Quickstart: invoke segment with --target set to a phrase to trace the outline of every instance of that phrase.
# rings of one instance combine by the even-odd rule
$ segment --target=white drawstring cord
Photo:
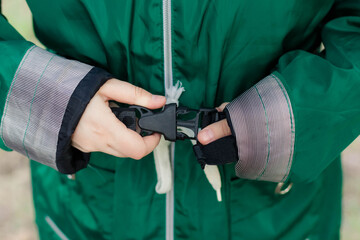
[[[161,136],[161,138],[160,142],[154,151],[154,159],[157,175],[157,183],[155,189],[158,194],[162,194],[166,193],[170,191],[172,187],[172,171],[170,163],[170,148],[171,142],[165,140],[163,136]]]
[[[176,81],[178,82],[173,86],[168,87],[170,88],[165,89],[165,95],[167,100],[166,102],[167,104],[174,103],[179,104],[179,99],[181,95],[185,90],[183,86],[182,88],[182,84],[180,81]]]
[[[220,203],[222,201],[221,190],[221,180],[220,173],[217,165],[205,165],[204,171],[207,178],[209,182],[213,188],[216,192],[217,195],[217,199]]]
[[[154,153],[154,160],[157,173],[157,179],[158,181],[156,185],[155,189],[158,194],[163,194],[169,192],[172,188],[173,183],[172,174],[172,170],[170,162],[171,160],[171,155],[170,150],[171,142],[164,139],[162,135],[159,145],[155,148]],[[178,81],[175,85],[165,89],[165,94],[167,99],[166,104],[174,103],[179,104],[179,99],[181,95],[185,90],[180,81]]]
[[[207,178],[207,179],[213,188],[216,192],[217,196],[217,200],[220,202],[222,201],[221,190],[221,185],[222,185],[220,173],[217,166],[215,165],[205,165],[204,172]],[[181,128],[181,127],[177,130],[184,133],[188,136],[193,137],[193,133],[194,134],[190,129],[186,128]],[[194,145],[196,144],[196,140],[191,140],[192,144]]]
[[[171,155],[170,150],[171,142],[164,139],[162,135],[159,145],[155,148],[154,153],[154,159],[157,175],[157,183],[155,189],[158,194],[163,194],[168,192],[172,189],[173,185],[172,170],[170,162],[171,160]],[[205,174],[209,182],[213,188],[216,192],[218,201],[220,202],[222,201],[221,192],[221,180],[220,173],[217,166],[210,165],[206,165],[204,171]],[[180,81],[178,81],[175,85],[165,89],[165,93],[167,100],[166,104],[174,103],[179,104],[179,99],[181,95],[185,90]],[[186,128],[178,129],[189,136],[194,133]],[[192,140],[192,145],[196,144],[196,140]]]

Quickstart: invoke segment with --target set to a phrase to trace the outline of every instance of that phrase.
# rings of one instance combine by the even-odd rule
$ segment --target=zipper
[[[170,148],[171,166],[173,170],[172,178],[173,186],[170,191],[166,194],[166,240],[173,240],[174,238],[174,190],[175,186],[174,181],[174,163],[175,155],[174,157],[175,149],[175,144],[171,142]]]
[[[171,35],[171,0],[163,0],[163,29],[164,51],[164,77],[165,93],[166,97],[169,97],[169,94],[170,90],[173,86],[173,82],[172,63],[172,56]]]
[[[168,100],[169,96],[172,100],[172,96],[169,95],[173,86],[172,58],[172,50],[171,41],[172,37],[171,30],[171,0],[163,0],[163,24],[164,58],[164,79],[165,95]],[[170,191],[166,195],[166,240],[174,240],[174,188],[175,184],[174,184]],[[170,159],[173,172],[172,176],[173,180],[172,182],[174,183],[174,173],[175,175],[174,166],[174,148],[175,146],[173,142],[170,146]]]

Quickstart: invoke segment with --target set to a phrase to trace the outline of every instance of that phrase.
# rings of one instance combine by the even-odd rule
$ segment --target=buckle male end
[[[133,123],[136,123],[136,118],[138,119],[137,123],[139,128],[141,129],[140,134],[145,135],[151,134],[155,132],[163,134],[165,139],[171,141],[190,139],[196,139],[199,129],[203,128],[212,123],[225,118],[225,115],[216,111],[216,109],[207,109],[203,108],[199,110],[196,110],[185,107],[179,107],[174,103],[165,105],[162,111],[156,112],[143,107],[134,105],[127,108],[112,108],[112,110],[117,117],[128,127],[130,126],[126,123],[131,123],[130,129],[134,129]]]

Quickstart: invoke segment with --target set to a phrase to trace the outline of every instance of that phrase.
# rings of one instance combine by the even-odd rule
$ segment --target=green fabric
[[[180,104],[193,108],[218,106],[223,102],[232,100],[266,76],[273,72],[284,84],[289,94],[295,116],[295,152],[289,180],[295,182],[290,194],[278,196],[273,193],[277,184],[236,178],[233,165],[220,166],[223,202],[217,203],[215,194],[193,155],[190,142],[176,142],[175,161],[175,193],[174,232],[177,239],[338,239],[341,213],[341,167],[339,154],[360,132],[359,92],[360,85],[360,1],[347,0],[334,4],[333,0],[303,1],[298,0],[280,1],[229,1],[183,0],[172,2],[172,45],[174,81],[180,80],[186,90],[180,99]],[[101,153],[93,153],[89,167],[79,172],[74,181],[38,163],[32,163],[32,174],[37,221],[42,239],[58,239],[44,219],[49,216],[70,239],[165,239],[165,195],[155,194],[156,174],[152,154],[141,161],[115,158]],[[158,0],[121,1],[27,0],[33,13],[36,33],[45,46],[61,55],[103,68],[118,77],[157,94],[164,94],[162,2]],[[21,40],[18,44],[1,41],[0,61],[1,91],[0,100],[4,103],[9,86],[21,59],[29,45]],[[326,53],[316,53],[321,39],[325,43]],[[8,24],[2,19],[0,31],[11,32]]]
[[[336,7],[343,9],[342,14],[349,14],[349,17],[339,17],[328,22],[324,27],[322,33],[322,39],[325,46],[326,52],[320,55],[311,54],[302,50],[291,51],[280,58],[278,66],[278,75],[287,87],[295,113],[296,125],[295,155],[292,170],[292,181],[313,181],[360,133],[360,103],[359,99],[360,77],[360,1],[349,1],[345,3],[341,3]]]

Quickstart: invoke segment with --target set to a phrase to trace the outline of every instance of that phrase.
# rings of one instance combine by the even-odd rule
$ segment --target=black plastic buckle
[[[203,128],[212,123],[225,118],[224,114],[219,112],[215,109],[209,109],[203,108],[199,110],[196,110],[185,107],[179,107],[174,103],[165,105],[162,111],[158,112],[155,112],[144,107],[134,105],[127,108],[112,108],[112,110],[117,117],[128,127],[136,131],[136,124],[140,129],[140,135],[148,135],[154,132],[163,134],[165,139],[171,141],[190,139],[196,139],[199,129]]]
[[[164,106],[163,111],[152,110],[139,106],[131,106],[128,108],[112,108],[112,110],[119,120],[120,120],[129,128],[135,131],[139,129],[142,136],[148,135],[155,132],[163,134],[166,140],[172,141],[188,139],[192,139],[197,140],[197,136],[200,129],[204,128],[208,125],[226,118],[225,113],[219,112],[215,109],[209,109],[203,108],[199,110],[196,110],[185,107],[177,107],[176,104],[169,104]],[[193,147],[196,157],[202,168],[204,168],[206,164],[217,165],[238,161],[238,152],[235,137],[233,136],[228,136],[217,140],[207,145],[203,145],[198,141]]]

